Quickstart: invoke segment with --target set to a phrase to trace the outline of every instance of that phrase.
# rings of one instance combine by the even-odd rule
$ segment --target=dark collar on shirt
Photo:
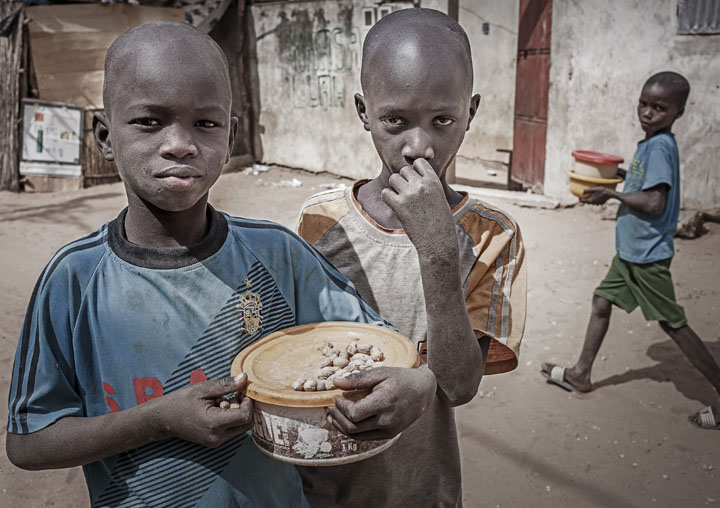
[[[225,217],[208,204],[207,206],[208,232],[199,242],[187,246],[164,248],[156,248],[137,245],[128,241],[124,228],[124,224],[127,208],[122,211],[117,218],[110,222],[108,229],[110,247],[116,255],[125,261],[137,266],[153,269],[173,269],[185,267],[199,262],[209,257],[219,250],[224,243],[228,233],[228,225]]]

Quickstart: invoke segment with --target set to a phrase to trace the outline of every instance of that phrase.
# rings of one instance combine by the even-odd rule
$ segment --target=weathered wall
[[[656,71],[673,70],[686,76],[692,85],[685,115],[675,123],[674,129],[680,152],[684,207],[694,209],[720,206],[720,182],[717,163],[720,147],[720,36],[677,36],[676,0],[609,0],[601,2],[580,2],[573,0],[553,0],[551,63],[545,193],[552,196],[569,196],[567,171],[573,166],[572,149],[584,149],[609,152],[631,160],[637,143],[643,136],[636,114],[637,102],[643,82]]]
[[[360,88],[359,72],[362,38],[360,9],[355,9],[352,0],[293,3],[255,4],[252,8],[255,29],[260,97],[259,129],[261,134],[264,161],[315,171],[326,171],[350,177],[371,176],[379,167],[369,135],[363,130],[355,112],[353,96]]]
[[[355,178],[375,176],[380,167],[369,133],[363,130],[355,112],[353,94],[361,91],[359,76],[362,42],[367,31],[363,22],[363,8],[377,5],[369,0],[339,0],[292,3],[253,4],[252,11],[256,36],[260,101],[259,127],[262,134],[263,161],[316,171],[326,171]],[[473,51],[476,93],[483,95],[478,115],[459,154],[458,163],[478,165],[487,160],[504,161],[506,156],[496,153],[496,148],[512,148],[512,114],[514,95],[517,10],[516,2],[493,0],[461,1],[459,20],[468,33]],[[447,0],[422,0],[422,6],[447,12]],[[482,35],[482,22],[491,23],[488,35]],[[382,6],[409,7],[408,1]]]
[[[493,167],[492,161],[507,161],[507,156],[496,151],[498,149],[512,149],[518,21],[518,1],[480,0],[460,0],[459,22],[465,29],[470,40],[473,56],[474,78],[474,91],[482,96],[479,109],[461,147],[457,157],[458,174],[473,179],[473,172],[482,171]],[[483,23],[488,23],[488,34],[484,35],[482,29]]]

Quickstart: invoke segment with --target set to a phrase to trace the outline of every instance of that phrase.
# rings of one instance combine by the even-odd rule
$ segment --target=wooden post
[[[448,0],[448,16],[454,20],[457,21],[459,20],[459,0]]]
[[[20,191],[19,179],[19,92],[22,46],[23,22],[24,18],[22,9],[11,2],[0,2],[0,22],[17,10],[16,17],[6,36],[0,36],[0,101],[0,190]]]

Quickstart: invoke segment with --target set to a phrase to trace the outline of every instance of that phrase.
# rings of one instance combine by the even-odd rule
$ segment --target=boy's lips
[[[174,187],[190,187],[196,180],[202,176],[196,169],[186,166],[174,166],[176,167],[167,168],[156,174],[155,177],[163,180],[171,186]]]
[[[158,178],[165,178],[169,177],[184,178],[197,177],[201,176],[199,171],[191,167],[187,166],[175,166],[162,170],[154,175]]]

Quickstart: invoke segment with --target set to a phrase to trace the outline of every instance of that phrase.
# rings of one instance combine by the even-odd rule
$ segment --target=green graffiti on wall
[[[342,109],[345,105],[345,77],[353,71],[359,69],[360,41],[360,30],[356,27],[347,28],[341,27],[302,32],[292,37],[292,47],[289,70],[291,74],[293,104],[294,108],[337,107]]]

